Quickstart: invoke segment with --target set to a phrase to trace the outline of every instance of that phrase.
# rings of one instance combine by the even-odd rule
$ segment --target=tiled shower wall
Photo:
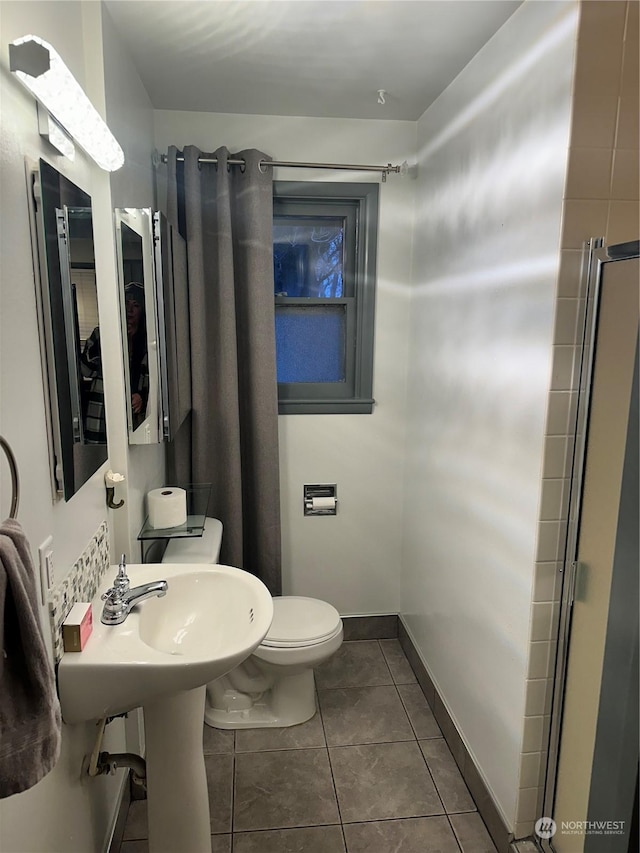
[[[605,246],[637,239],[640,233],[639,214],[639,48],[639,6],[638,0],[582,0],[580,10],[568,170],[564,196],[560,270],[558,282],[553,365],[548,408],[533,601],[530,628],[530,650],[515,836],[520,839],[532,834],[534,822],[541,814],[548,741],[562,577],[561,570],[566,537],[569,483],[574,441],[572,432],[577,398],[575,364],[579,323],[584,307],[580,292],[583,244],[592,237],[604,237]]]

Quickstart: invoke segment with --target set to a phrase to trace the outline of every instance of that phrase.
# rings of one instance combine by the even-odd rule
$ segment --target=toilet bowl
[[[343,639],[343,626],[339,613],[332,605],[317,599],[295,596],[274,597],[274,617],[267,635],[250,657],[224,676],[209,683],[206,690],[205,723],[216,728],[229,729],[294,726],[308,720],[317,712],[313,669],[334,654],[341,646]],[[218,562],[222,535],[222,524],[216,519],[207,518],[202,538],[170,540],[162,562]]]
[[[343,639],[343,626],[338,612],[328,603],[311,598],[283,596],[274,598],[274,619],[266,637],[250,657],[226,675],[210,683],[207,687],[205,721],[214,727],[228,729],[293,726],[309,720],[317,712],[313,669],[334,654],[341,646]]]

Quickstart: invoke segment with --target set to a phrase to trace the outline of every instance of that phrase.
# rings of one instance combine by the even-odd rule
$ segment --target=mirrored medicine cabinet
[[[103,386],[99,312],[98,308],[91,197],[45,161],[41,159],[37,164],[27,161],[37,298],[44,386],[48,400],[45,406],[50,446],[51,478],[54,495],[69,500],[107,458],[107,437]]]
[[[190,335],[189,331],[188,294],[185,241],[162,214],[151,210],[126,208],[115,210],[116,244],[117,248],[123,361],[129,440],[129,444],[148,444],[172,440],[191,409]]]

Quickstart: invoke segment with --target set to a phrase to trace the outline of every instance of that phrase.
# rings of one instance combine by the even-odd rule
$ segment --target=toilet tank
[[[211,563],[218,563],[220,552],[222,536],[222,524],[218,519],[206,517],[202,537],[178,538],[170,539],[161,563],[192,563],[196,564]]]

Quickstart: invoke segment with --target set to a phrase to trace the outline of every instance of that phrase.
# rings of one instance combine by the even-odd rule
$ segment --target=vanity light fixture
[[[43,107],[41,103],[37,101],[38,121],[38,126],[40,135],[46,138],[57,150],[71,161],[75,160],[75,147],[71,139],[64,130],[47,110]]]
[[[124,152],[105,123],[57,52],[49,43],[34,35],[27,35],[9,44],[10,69],[69,136],[88,153],[102,169],[113,172],[124,164]],[[63,150],[53,141],[50,124],[44,134],[59,150]],[[44,119],[38,118],[41,134]],[[54,131],[53,136],[59,142],[60,136]]]

